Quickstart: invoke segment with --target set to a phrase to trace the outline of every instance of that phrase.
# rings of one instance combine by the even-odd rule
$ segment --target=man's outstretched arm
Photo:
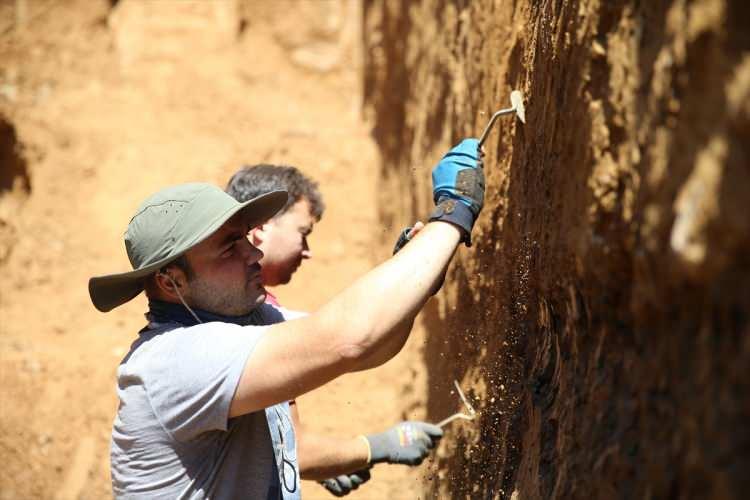
[[[460,232],[448,223],[436,222],[428,224],[414,240],[398,254],[368,273],[318,311],[305,318],[273,325],[249,357],[237,388],[230,411],[230,417],[252,412],[296,397],[320,386],[345,373],[377,366],[397,353],[407,338],[410,330],[404,327],[410,324],[429,296],[432,288],[451,258],[460,240]],[[380,348],[384,345],[392,346],[391,352],[383,353]]]
[[[359,488],[370,479],[372,467],[377,463],[384,462],[411,465],[418,465],[437,444],[442,435],[442,431],[439,427],[421,422],[403,422],[384,432],[355,438],[341,438],[316,434],[300,423],[296,402],[292,406],[292,415],[296,435],[299,465],[302,478],[308,480],[316,480],[334,496],[342,497]]]
[[[365,275],[315,313],[305,318],[271,326],[248,359],[230,409],[230,417],[241,415],[292,399],[326,383],[344,373],[377,366],[397,353],[406,341],[414,318],[439,282],[461,240],[469,243],[471,227],[481,208],[484,186],[476,140],[466,140],[447,154],[433,172],[434,197],[438,205],[428,224],[400,252]]]
[[[298,461],[301,477],[307,480],[322,480],[363,469],[369,467],[368,458],[369,453],[367,444],[357,437],[330,437],[321,435],[310,430],[300,419],[298,407],[296,400],[290,406],[296,436]]]
[[[383,432],[353,437],[339,437],[319,434],[312,432],[304,426],[295,421],[300,471],[303,479],[321,480],[362,470],[379,463],[385,463],[409,465],[419,465],[437,444],[444,433],[439,427],[423,422],[409,421],[400,423]]]
[[[380,463],[411,465],[420,465],[444,434],[440,428],[432,424],[416,421],[406,421],[398,424],[382,432],[350,438],[340,438],[312,433],[303,429],[298,435],[298,453],[301,473],[304,479],[323,479],[337,475],[353,472]]]

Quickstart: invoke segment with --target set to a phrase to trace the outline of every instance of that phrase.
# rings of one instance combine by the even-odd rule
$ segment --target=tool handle
[[[517,110],[514,106],[511,108],[503,109],[498,111],[493,114],[490,120],[486,126],[482,134],[479,139],[479,148],[481,148],[493,126],[497,119],[498,118],[503,115],[513,113]]]
[[[457,413],[450,416],[434,425],[441,428],[453,421],[458,419],[473,420],[474,416],[467,415],[463,413]]]

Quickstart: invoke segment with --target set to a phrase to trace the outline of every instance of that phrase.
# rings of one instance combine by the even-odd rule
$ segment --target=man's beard
[[[189,290],[186,296],[186,301],[193,307],[217,314],[229,316],[241,316],[249,313],[263,302],[264,291],[250,292],[247,284],[238,289],[217,285],[195,276],[188,282]]]
[[[282,267],[279,271],[277,280],[279,285],[280,284],[284,285],[289,283],[294,273],[298,270],[301,265],[301,259],[293,263]]]

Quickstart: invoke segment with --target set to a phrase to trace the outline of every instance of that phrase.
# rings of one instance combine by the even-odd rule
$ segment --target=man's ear
[[[265,223],[250,230],[249,235],[251,243],[256,247],[261,244],[265,242],[268,236],[268,231],[270,226],[268,222]]]
[[[178,299],[178,294],[175,290],[176,286],[179,289],[180,293],[184,293],[184,289],[186,282],[186,277],[183,271],[176,267],[170,267],[170,268],[158,271],[154,277],[154,282],[159,293],[171,298]]]

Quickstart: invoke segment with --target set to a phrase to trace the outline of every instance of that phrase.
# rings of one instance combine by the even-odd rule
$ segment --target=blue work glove
[[[449,151],[432,171],[433,198],[437,206],[430,216],[430,221],[438,220],[452,223],[460,228],[462,233],[462,241],[471,247],[471,230],[483,206],[484,201],[485,181],[478,139],[466,139]]]
[[[337,497],[341,497],[346,495],[352,491],[357,489],[360,485],[368,481],[371,477],[369,468],[328,479],[320,482],[327,490]]]
[[[442,429],[432,424],[414,421],[402,422],[383,433],[366,436],[370,449],[370,463],[376,463],[385,462],[395,464],[419,465],[434,447],[443,435]]]

